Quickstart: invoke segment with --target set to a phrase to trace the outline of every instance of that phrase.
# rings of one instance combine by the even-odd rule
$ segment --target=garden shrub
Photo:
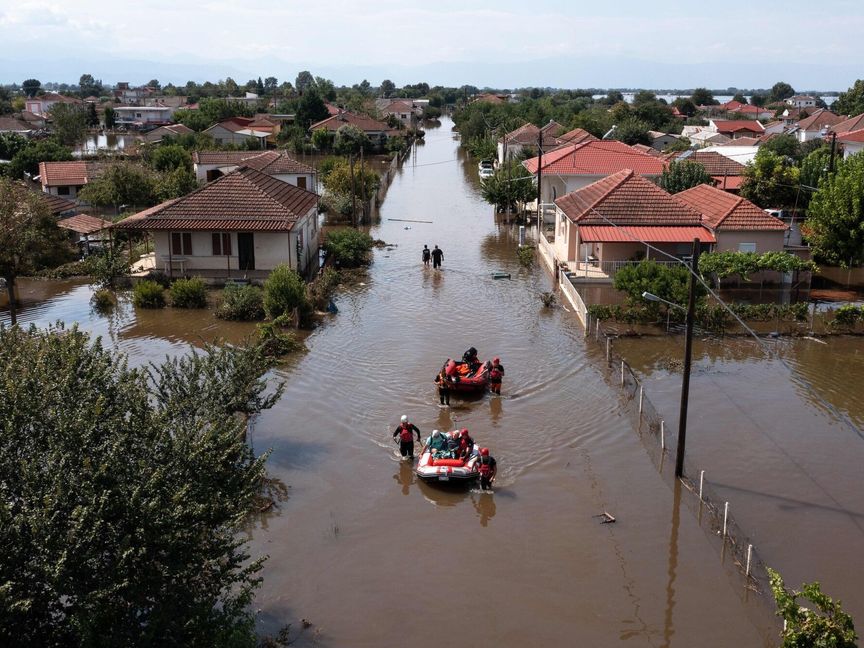
[[[328,257],[332,256],[337,267],[357,267],[369,262],[369,252],[374,244],[373,238],[366,233],[355,229],[347,228],[327,233],[324,246]]]
[[[207,304],[207,298],[206,287],[202,278],[192,278],[190,279],[178,279],[170,287],[171,302],[172,306],[180,308],[206,308]]]
[[[274,319],[283,315],[292,315],[296,310],[305,311],[309,308],[306,293],[306,284],[297,272],[285,264],[278,264],[270,274],[264,284],[263,308],[269,318]]]
[[[230,283],[225,286],[219,305],[215,313],[218,318],[228,320],[239,320],[246,321],[262,319],[264,315],[263,300],[263,293],[261,289],[255,286]]]
[[[116,297],[112,291],[103,288],[95,291],[91,298],[91,302],[94,308],[98,311],[107,311],[117,304]]]
[[[147,308],[162,308],[166,305],[163,287],[154,281],[145,280],[137,283],[134,287],[133,292],[133,302],[136,307]]]

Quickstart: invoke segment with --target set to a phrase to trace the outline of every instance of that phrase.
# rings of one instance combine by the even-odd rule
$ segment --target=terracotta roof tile
[[[696,151],[685,151],[677,154],[676,161],[685,161],[696,162],[704,166],[709,175],[716,176],[720,176],[725,175],[736,176],[740,175],[744,172],[745,166],[735,161],[716,152]]]
[[[755,120],[713,120],[713,123],[719,133],[723,134],[744,132],[759,133],[764,132],[764,128],[761,123]]]
[[[543,155],[543,173],[566,175],[609,175],[625,169],[631,169],[643,175],[660,175],[665,167],[664,162],[653,156],[641,152],[621,142],[610,140],[595,140],[564,146]],[[535,157],[524,161],[523,166],[533,174],[537,172],[538,158]]]
[[[110,228],[112,226],[112,222],[88,215],[84,214],[76,214],[67,218],[60,219],[57,223],[59,227],[81,234],[88,235],[98,231]]]
[[[699,213],[675,199],[670,194],[632,170],[626,169],[556,199],[555,203],[570,220],[578,224],[597,225],[679,226],[700,226],[702,220]]]
[[[819,109],[806,118],[800,120],[798,125],[801,130],[820,130],[824,127],[829,127],[846,120],[845,118],[837,115],[826,109]]]
[[[716,239],[710,230],[701,226],[626,226],[594,225],[579,225],[579,242],[636,242],[645,241],[651,243],[679,243],[692,242],[694,238],[699,238],[701,243],[715,243]]]
[[[841,141],[848,142],[864,142],[864,128],[849,132],[841,133],[837,134],[837,139]]]
[[[32,126],[22,120],[12,117],[4,116],[0,116],[0,132],[19,132],[32,130]]]
[[[556,138],[560,145],[575,144],[591,141],[600,141],[596,137],[586,130],[579,128],[577,128],[560,135]]]
[[[765,231],[784,230],[788,227],[780,220],[770,215],[748,200],[714,187],[703,184],[676,194],[673,198],[702,214],[705,218],[704,224],[714,230],[746,230]]]
[[[51,210],[52,214],[59,215],[68,212],[74,211],[77,207],[76,203],[56,195],[42,192],[39,192],[40,197],[47,206]]]
[[[272,151],[197,151],[192,154],[194,164],[208,165],[212,164],[223,165],[244,165],[270,175],[289,173],[308,174],[314,174],[318,172],[312,167],[304,164],[282,152]]]
[[[838,133],[846,133],[864,128],[864,113],[851,117],[832,126],[829,129],[830,132]]]
[[[98,175],[103,165],[96,164],[88,161],[68,161],[64,162],[40,162],[39,171],[42,186],[83,186]]]
[[[312,132],[319,129],[324,129],[335,132],[342,126],[347,124],[353,125],[366,132],[384,132],[389,135],[398,134],[399,131],[391,128],[388,124],[363,115],[359,115],[348,111],[344,111],[320,121],[310,126],[309,131]]]
[[[289,231],[297,220],[316,207],[318,195],[244,166],[183,197],[167,202],[123,220],[114,226],[120,229],[159,230],[284,231]]]

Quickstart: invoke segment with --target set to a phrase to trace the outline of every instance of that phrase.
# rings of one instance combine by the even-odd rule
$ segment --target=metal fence
[[[733,503],[720,497],[712,487],[708,471],[696,465],[685,454],[684,474],[680,481],[691,497],[682,497],[681,503],[688,506],[697,516],[700,525],[709,537],[716,539],[720,545],[721,560],[725,565],[727,560],[743,577],[746,592],[753,592],[760,595],[770,591],[768,576],[765,566],[750,538],[733,518]],[[630,366],[615,350],[616,335],[605,330],[602,323],[588,315],[585,335],[597,345],[605,360],[602,364],[608,381],[620,388],[625,408],[633,418],[636,429],[660,474],[674,487],[675,447],[677,443],[677,431],[669,429],[641,382]]]

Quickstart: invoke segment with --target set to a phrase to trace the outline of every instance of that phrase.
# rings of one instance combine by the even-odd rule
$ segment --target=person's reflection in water
[[[436,427],[444,433],[449,431],[453,429],[454,425],[453,421],[451,417],[451,411],[448,409],[441,409],[438,414],[437,425]]]
[[[402,487],[402,494],[406,496],[409,495],[411,485],[415,484],[415,476],[413,470],[413,466],[411,462],[401,461],[399,463],[399,473],[392,476]]]
[[[493,423],[497,423],[501,417],[503,413],[503,406],[502,408],[503,399],[499,397],[489,399],[490,408],[490,412]]]
[[[483,493],[485,494],[472,495],[472,501],[480,519],[481,526],[487,527],[489,521],[496,515],[496,507],[494,497],[491,493]]]

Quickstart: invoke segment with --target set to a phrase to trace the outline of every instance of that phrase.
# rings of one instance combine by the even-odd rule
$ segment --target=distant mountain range
[[[76,83],[81,75],[87,73],[110,84],[123,80],[139,85],[155,78],[162,83],[184,84],[188,81],[216,81],[230,76],[241,85],[251,78],[272,76],[293,82],[299,70],[310,70],[314,75],[328,78],[338,85],[350,85],[366,79],[375,87],[386,78],[398,85],[422,82],[432,85],[507,88],[532,87],[581,88],[728,88],[769,88],[777,81],[786,81],[797,89],[845,90],[863,73],[857,66],[842,64],[832,65],[787,63],[781,64],[752,62],[668,63],[612,58],[567,59],[563,58],[508,62],[448,62],[424,64],[350,65],[326,65],[309,62],[234,60],[227,62],[186,59],[183,63],[136,59],[100,58],[85,59],[67,58],[13,60],[8,56],[0,56],[0,83],[20,82],[27,78],[37,78],[44,82]]]

